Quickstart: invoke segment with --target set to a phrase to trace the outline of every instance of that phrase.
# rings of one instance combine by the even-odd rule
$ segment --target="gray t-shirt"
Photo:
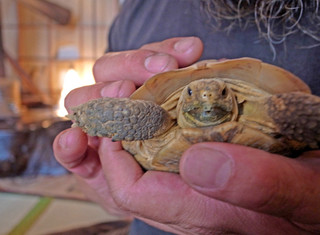
[[[309,36],[298,34],[288,36],[285,44],[275,45],[276,53],[275,58],[268,42],[260,36],[256,26],[252,25],[244,29],[239,27],[234,29],[230,32],[220,31],[215,30],[210,23],[210,20],[201,7],[201,0],[127,0],[124,4],[118,16],[115,20],[110,31],[109,38],[109,46],[108,51],[118,51],[136,49],[147,43],[158,41],[173,37],[188,36],[198,36],[204,43],[204,52],[201,59],[235,58],[242,57],[251,57],[260,59],[268,63],[275,64],[288,70],[304,80],[311,88],[314,94],[320,95],[320,45],[311,49],[302,49],[301,47],[314,43]]]

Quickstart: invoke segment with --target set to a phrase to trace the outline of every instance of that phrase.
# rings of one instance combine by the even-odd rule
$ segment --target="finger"
[[[225,201],[232,204],[252,210],[288,218],[295,221],[306,223],[317,223],[320,219],[320,208],[319,199],[320,191],[319,187],[315,186],[315,182],[320,182],[319,167],[315,170],[314,163],[315,160],[319,164],[320,158],[303,159],[303,161],[287,158],[244,146],[216,143],[202,143],[193,146],[185,152],[181,160],[180,166],[181,174],[185,181],[192,187],[203,194],[213,198]]]
[[[155,171],[148,171],[144,173],[133,157],[126,151],[122,149],[120,142],[113,142],[109,139],[103,137],[99,151],[100,159],[110,190],[117,205],[123,209],[131,212],[136,215],[163,223],[169,224],[185,220],[185,214],[193,214],[197,208],[201,212],[204,206],[208,206],[208,198],[199,194],[182,181],[178,174]],[[209,213],[199,213],[199,221],[205,221],[205,216],[213,216],[215,210],[212,210],[212,215]]]
[[[69,171],[81,176],[85,178],[91,178],[95,177],[96,172],[98,172],[101,166],[97,156],[97,153],[87,146],[88,139],[87,135],[83,133],[80,128],[70,128],[60,133],[55,139],[53,144],[54,154],[58,162]]]
[[[103,206],[105,210],[109,212],[110,214],[123,217],[124,216],[129,218],[130,214],[125,211],[120,209],[116,204],[113,199],[110,195],[109,189],[105,179],[104,174],[102,170],[99,170],[94,178],[85,178],[78,175],[75,175],[82,192],[84,193],[87,198],[94,202],[95,202],[101,206]]]
[[[178,38],[170,39],[160,42],[146,45],[141,49],[122,52],[110,53],[106,54],[96,61],[93,70],[94,75],[97,82],[106,81],[127,80],[131,80],[135,82],[135,84],[139,86],[152,76],[158,73],[168,71],[183,66],[190,65],[199,59],[202,52],[203,46],[200,39],[191,37],[192,38]],[[188,49],[185,49],[187,43],[189,44]]]
[[[131,154],[130,154],[122,148],[121,142],[112,142],[112,140],[108,138],[102,138],[100,143],[99,154],[101,159],[101,163],[106,173],[108,178],[111,183],[118,181],[120,183],[113,186],[116,192],[118,184],[121,188],[124,185],[128,185],[125,187],[129,187],[143,175],[143,172],[141,168],[137,163]],[[109,168],[124,166],[131,166],[123,172],[118,172],[117,174],[113,174],[114,170],[109,171]],[[126,173],[135,177],[131,179],[127,179]]]
[[[203,46],[202,42],[199,38],[195,37],[175,37],[177,38],[173,38],[158,42],[147,44],[141,47],[141,49],[145,49],[164,53],[168,54],[172,56],[177,60],[179,67],[184,67],[189,65],[193,63],[200,58],[201,55],[203,50]]]
[[[115,203],[110,195],[97,153],[94,149],[87,145],[87,136],[78,128],[72,128],[59,134],[56,138],[53,145],[55,156],[58,162],[68,170],[76,175],[77,182],[81,185],[81,189],[89,199],[101,204],[110,213],[118,215],[128,215],[120,210]]]
[[[97,82],[109,81],[126,80],[131,80],[135,82],[135,84],[139,86],[143,84],[145,80],[158,73],[167,71],[178,68],[178,64],[174,58],[168,54],[160,53],[148,50],[134,50],[117,53],[108,53],[98,59],[94,65],[93,70],[94,77]]]
[[[148,199],[152,198],[153,203],[158,203],[157,208],[159,208],[158,214],[162,217],[165,214],[169,215],[171,213],[165,208],[170,207],[167,200],[163,200],[163,195],[169,196],[178,188],[182,191],[187,188],[186,184],[180,180],[178,175],[174,174],[151,171],[144,173],[133,157],[127,152],[123,150],[120,142],[111,142],[110,139],[104,138],[101,142],[101,147],[99,152],[101,163],[105,173],[107,181],[116,202],[123,207],[131,211],[139,213],[147,207]],[[175,208],[173,205],[171,214],[175,214]],[[183,200],[183,195],[181,195],[181,204]],[[159,192],[159,188],[161,188],[161,192]]]
[[[65,99],[65,106],[69,113],[71,110],[71,108],[84,103],[90,100],[99,98],[104,97],[126,97],[130,96],[135,89],[136,89],[134,83],[131,81],[124,80],[122,81],[110,82],[100,83],[75,89],[70,92]]]
[[[191,188],[184,182],[178,174],[155,171],[148,171],[144,173],[131,155],[122,149],[120,142],[111,142],[110,139],[103,138],[101,144],[99,154],[103,170],[113,198],[116,204],[121,208],[132,213],[136,216],[155,226],[160,227],[168,231],[179,232],[179,234],[209,234],[208,230],[210,227],[210,234],[219,234],[232,231],[237,234],[280,234],[284,231],[293,234],[294,229],[292,224],[280,218],[276,218],[263,214],[235,207],[224,202],[216,200],[199,193]],[[228,227],[228,231],[224,230]]]

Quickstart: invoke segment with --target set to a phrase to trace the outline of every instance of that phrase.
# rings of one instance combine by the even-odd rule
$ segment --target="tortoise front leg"
[[[218,126],[207,128],[203,131],[203,136],[201,142],[224,142],[236,144],[243,145],[263,150],[271,153],[275,153],[291,157],[295,157],[296,151],[300,151],[307,148],[307,143],[301,142],[295,140],[289,139],[285,136],[280,135],[278,136],[274,136],[264,133],[260,130],[250,127],[238,122],[228,122]],[[199,143],[194,138],[191,133],[184,133],[185,137],[192,143]]]
[[[179,172],[179,164],[180,158],[184,151],[188,149],[191,145],[202,142],[224,142],[248,146],[264,150],[269,152],[283,154],[287,155],[290,154],[290,149],[286,146],[289,146],[283,140],[279,140],[261,132],[261,131],[254,129],[237,122],[228,122],[217,126],[202,128],[188,128],[176,130],[175,137],[166,147],[161,149],[152,160],[151,168],[155,170],[161,170],[175,172]],[[297,145],[301,145],[303,144],[297,143]]]
[[[160,106],[150,101],[140,100],[133,100],[126,98],[113,98],[106,97],[89,101],[72,109],[72,113],[67,116],[74,121],[73,126],[77,126],[79,127],[90,136],[108,137],[115,141],[123,140],[130,141],[150,139],[161,134],[166,132],[173,124],[170,115]]]
[[[269,152],[276,153],[285,153],[289,150],[285,141],[281,140],[281,141],[269,135],[264,133],[260,130],[255,129],[238,122],[228,122],[212,127],[202,129],[202,136],[201,141],[197,141],[197,139],[188,131],[184,132],[185,138],[189,140],[192,144],[200,142],[224,142],[236,144],[243,145],[264,150]]]

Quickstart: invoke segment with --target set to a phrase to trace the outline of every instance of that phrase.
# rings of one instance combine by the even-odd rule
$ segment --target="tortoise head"
[[[202,79],[194,81],[187,85],[183,90],[177,105],[178,123],[181,127],[196,127],[217,125],[221,123],[233,120],[238,116],[238,106],[233,92],[222,79],[214,78]]]

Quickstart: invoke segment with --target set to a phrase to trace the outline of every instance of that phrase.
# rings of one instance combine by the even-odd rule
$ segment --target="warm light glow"
[[[75,69],[71,68],[67,70],[67,71],[62,77],[63,81],[62,82],[62,88],[58,106],[56,113],[59,117],[63,117],[67,115],[67,111],[64,106],[64,102],[65,98],[70,91],[79,87],[90,85],[94,83],[94,79],[91,73],[85,71],[83,72],[83,76],[80,76],[78,72]]]

